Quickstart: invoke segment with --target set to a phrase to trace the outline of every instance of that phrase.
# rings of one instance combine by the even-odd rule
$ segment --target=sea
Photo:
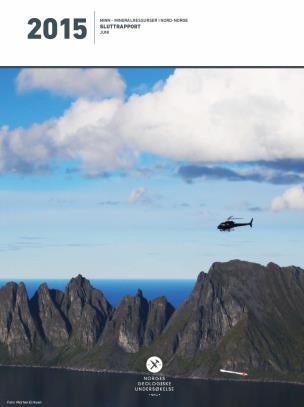
[[[68,407],[304,407],[304,385],[277,383],[216,380],[178,379],[165,378],[165,384],[161,389],[151,391],[147,390],[139,391],[146,386],[139,386],[145,378],[141,375],[87,372],[42,368],[4,367],[0,367],[0,407],[17,406]],[[156,383],[159,378],[154,378]]]
[[[92,286],[102,291],[109,302],[116,307],[120,302],[123,296],[128,295],[135,295],[138,289],[142,290],[144,297],[148,300],[152,300],[160,296],[165,296],[170,303],[176,308],[188,297],[195,283],[195,280],[168,280],[130,279],[126,280],[110,279],[92,279],[90,282]],[[45,282],[49,288],[64,290],[69,281],[70,280],[41,279],[29,280],[31,279],[20,280],[16,279],[15,282],[23,281],[26,286],[29,298],[33,296],[39,285]],[[2,280],[0,282],[0,287],[6,284],[9,280]]]

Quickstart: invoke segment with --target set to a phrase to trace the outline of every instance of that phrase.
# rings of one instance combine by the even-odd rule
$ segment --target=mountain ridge
[[[32,298],[28,299],[24,284],[11,282],[0,288],[0,363],[29,364],[38,363],[42,365],[129,371],[145,371],[145,360],[152,355],[159,355],[164,361],[163,373],[188,377],[222,377],[218,369],[249,371],[249,378],[262,378],[304,381],[304,317],[302,313],[304,306],[304,270],[295,266],[281,267],[271,262],[264,266],[255,263],[238,260],[226,262],[214,262],[207,273],[200,272],[190,296],[176,309],[163,296],[147,302],[140,288],[135,296],[124,296],[116,309],[109,303],[101,291],[94,288],[87,279],[80,275],[71,279],[64,292],[50,288],[45,284],[41,284]]]

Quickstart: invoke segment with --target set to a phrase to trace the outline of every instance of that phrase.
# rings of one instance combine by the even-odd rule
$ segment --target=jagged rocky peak
[[[70,281],[64,293],[58,290],[50,290],[45,283],[40,285],[33,298],[29,301],[24,284],[9,283],[0,289],[0,341],[7,346],[10,356],[21,356],[30,352],[33,348],[47,345],[59,348],[68,344],[71,340],[71,345],[75,342],[86,348],[90,348],[96,344],[112,311],[112,307],[100,291],[92,287],[88,280],[80,275]]]
[[[89,281],[81,275],[80,274],[76,277],[71,279],[67,286],[65,291],[68,295],[71,302],[78,297],[82,298],[86,298],[90,295],[92,287]]]
[[[95,345],[99,338],[108,319],[112,312],[112,307],[106,299],[102,292],[92,287],[89,280],[79,275],[75,278],[72,278],[66,288],[61,307],[62,312],[71,324],[73,339],[85,347],[91,347]]]
[[[166,326],[169,319],[174,311],[174,307],[169,303],[165,297],[160,297],[152,301],[148,302],[143,295],[142,291],[139,288],[135,296],[125,295],[115,311],[111,320],[107,324],[103,338],[103,343],[114,343],[128,353],[135,353],[139,351],[142,346],[149,346],[162,332]]]
[[[0,288],[0,299],[2,307],[0,309],[0,314],[1,312],[3,307],[6,306],[10,306],[15,303],[16,299],[16,294],[18,285],[14,282],[9,282],[4,285],[4,286]]]
[[[1,303],[0,310],[0,342],[6,342],[8,337],[12,320],[12,316],[15,308],[17,288],[17,284],[13,282],[9,282],[4,286],[0,288],[0,305]]]
[[[9,283],[0,289],[0,341],[7,345],[10,355],[14,357],[30,353],[31,349],[39,342],[39,335],[30,311],[28,297],[24,283]]]
[[[70,313],[73,320],[78,320],[81,316],[82,310],[85,304],[89,304],[97,309],[106,316],[110,314],[112,308],[105,298],[102,292],[92,287],[89,281],[85,278],[80,275],[79,274],[76,278],[72,278],[66,288],[62,306],[65,310],[68,315]]]
[[[164,296],[148,302],[139,289],[135,296],[126,295],[115,311],[100,292],[92,287],[88,280],[79,275],[71,280],[64,293],[49,289],[46,284],[41,285],[33,298],[29,302],[24,284],[9,283],[0,289],[0,362],[23,363],[30,361],[41,363],[51,363],[64,360],[67,365],[90,366],[101,361],[104,368],[127,369],[134,365],[142,369],[141,360],[146,360],[147,354],[159,354],[164,361],[165,373],[204,377],[218,374],[220,367],[234,370],[256,372],[264,376],[270,372],[280,374],[285,372],[297,375],[304,370],[304,362],[298,355],[304,352],[304,270],[298,267],[280,267],[272,262],[265,266],[238,260],[227,262],[215,262],[207,273],[200,273],[191,294],[176,311]]]
[[[69,323],[64,316],[59,305],[56,301],[56,298],[60,298],[58,290],[53,290],[52,295],[46,283],[40,285],[34,296],[30,302],[31,309],[39,328],[42,339],[56,347],[62,346],[68,342],[70,328]]]
[[[199,283],[203,283],[206,279],[206,272],[202,271],[201,271],[198,276],[196,282]]]
[[[111,321],[107,325],[105,333],[103,337],[103,342],[115,343],[128,353],[133,353],[138,352],[144,341],[145,328],[149,310],[149,306],[148,301],[144,298],[141,290],[138,290],[134,297],[129,295],[124,296],[114,313]]]
[[[147,319],[149,307],[148,301],[144,298],[141,290],[138,290],[135,297],[125,296],[119,306],[114,316],[116,322],[118,326],[118,344],[126,351],[130,353],[137,352],[144,341],[144,337],[145,327]]]
[[[143,297],[143,293],[141,289],[137,289],[136,296],[137,297]]]
[[[174,307],[167,301],[166,297],[162,296],[155,299],[149,303],[149,311],[145,330],[145,334],[144,345],[148,346],[161,334],[167,324],[167,323],[174,311]]]

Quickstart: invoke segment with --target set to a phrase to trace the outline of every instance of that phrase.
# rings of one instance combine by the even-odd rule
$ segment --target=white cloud
[[[266,160],[304,156],[304,71],[286,70],[224,70],[186,69],[176,71],[159,90],[141,95],[132,96],[115,118],[119,131],[129,143],[138,149],[174,159],[194,162],[207,161],[241,161]]]
[[[116,70],[99,69],[89,70],[33,70],[23,70],[18,78],[19,90],[41,87],[61,93],[86,96],[78,99],[60,118],[33,125],[30,129],[0,129],[0,172],[32,170],[45,166],[53,159],[79,160],[84,172],[92,176],[105,171],[130,168],[140,153],[151,153],[167,158],[195,163],[221,161],[235,162],[242,161],[269,160],[288,158],[304,158],[304,70],[214,69],[191,69],[177,70],[162,85],[142,95],[133,95],[125,102],[120,98],[99,99],[108,94],[122,93],[123,85]],[[110,85],[118,79],[118,85]]]
[[[276,197],[272,200],[272,204],[271,206],[273,211],[279,211],[285,209],[291,209],[304,210],[304,187],[302,186],[296,186],[291,188],[290,188],[284,192],[281,196]]]
[[[88,175],[94,176],[104,171],[109,171],[117,169],[127,169],[133,161],[133,153],[128,149],[120,135],[113,136],[110,125],[113,116],[121,104],[121,100],[112,98],[101,101],[90,101],[83,99],[79,99],[58,119],[50,120],[40,124],[36,124],[27,130],[20,128],[11,131],[6,127],[0,128],[0,173],[9,172],[32,172],[48,165],[53,159],[76,160],[81,162],[83,171]]]
[[[121,96],[124,92],[125,86],[124,82],[116,69],[102,69],[58,68],[33,68],[29,69],[22,69],[17,78],[17,89],[20,93],[35,89],[49,90],[53,93],[66,96],[96,98]]]
[[[146,192],[145,188],[141,187],[139,187],[137,188],[132,190],[129,195],[128,200],[129,203],[133,204],[138,202],[143,199],[144,195],[145,197]]]

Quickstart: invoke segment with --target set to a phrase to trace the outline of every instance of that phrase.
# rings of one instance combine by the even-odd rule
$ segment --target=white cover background
[[[103,2],[95,0],[78,1],[56,0],[49,1],[33,0],[22,1],[12,0],[2,2],[0,16],[0,66],[87,66],[91,65],[104,66],[190,66],[267,65],[304,65],[303,41],[304,37],[303,14],[303,2],[295,0],[284,1],[280,0],[200,0],[175,1],[155,0],[150,2],[141,0],[118,0]],[[84,40],[66,40],[59,38],[52,40],[27,40],[28,29],[27,20],[32,17],[44,18],[53,17],[59,20],[63,18],[87,17],[88,37]],[[190,19],[188,24],[147,24],[138,32],[118,32],[98,39],[94,47],[93,36],[93,15],[95,9],[97,17],[121,18],[126,17],[181,17]]]

